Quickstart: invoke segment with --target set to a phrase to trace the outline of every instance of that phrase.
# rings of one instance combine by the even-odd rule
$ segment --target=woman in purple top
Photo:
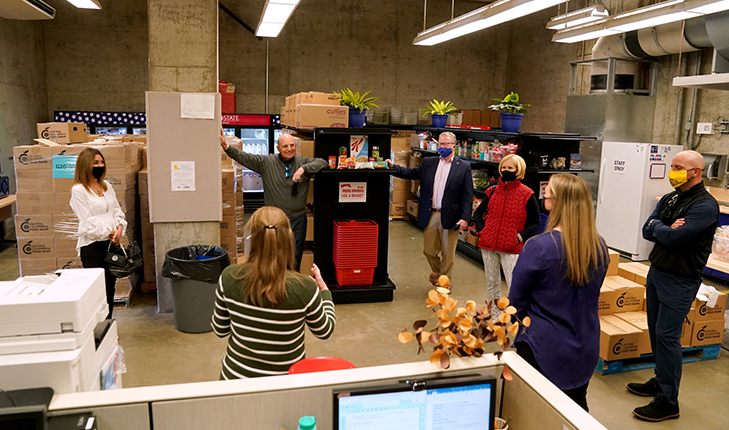
[[[609,256],[604,240],[598,235],[595,225],[591,192],[586,182],[577,176],[568,174],[556,174],[551,176],[544,194],[544,207],[551,214],[546,232],[527,241],[515,266],[509,298],[512,305],[516,307],[519,318],[531,317],[531,326],[515,338],[516,352],[583,408],[588,411],[586,396],[587,387],[598,360],[600,333],[598,310],[598,297],[607,269]]]

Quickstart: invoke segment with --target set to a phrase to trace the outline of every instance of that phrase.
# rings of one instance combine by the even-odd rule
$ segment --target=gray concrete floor
[[[308,335],[307,340],[307,356],[328,355],[342,357],[361,367],[426,360],[430,355],[417,355],[415,344],[401,345],[396,338],[398,333],[418,319],[436,321],[424,303],[429,286],[427,276],[430,271],[422,254],[422,232],[406,222],[394,221],[390,223],[389,274],[397,288],[393,302],[381,303],[340,305],[336,307],[337,327],[334,336],[325,342]],[[155,294],[137,294],[131,298],[132,307],[114,310],[119,327],[120,343],[125,350],[127,371],[123,376],[123,386],[130,387],[217,380],[227,340],[218,338],[212,333],[188,334],[177,331],[174,327],[172,314],[157,313]],[[591,414],[609,429],[683,429],[688,428],[729,429],[729,410],[726,406],[729,395],[729,352],[723,349],[720,358],[684,365],[680,399],[681,419],[657,424],[644,423],[632,418],[632,409],[645,404],[650,400],[629,394],[624,387],[628,382],[648,380],[652,375],[652,369],[603,376],[595,373],[588,388],[588,401]],[[482,266],[457,255],[453,277],[453,297],[461,303],[472,299],[482,304],[487,298]],[[18,277],[17,251],[14,245],[2,244],[0,248],[0,280],[12,280]]]

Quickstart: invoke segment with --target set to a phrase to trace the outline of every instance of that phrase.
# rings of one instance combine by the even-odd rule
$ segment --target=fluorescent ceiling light
[[[716,1],[706,0],[702,1],[692,1],[688,2],[686,10],[697,13],[704,14],[710,14],[719,12],[729,10],[729,0],[720,0]]]
[[[277,37],[297,6],[300,0],[267,0],[264,7],[256,32],[256,36],[261,37]]]
[[[101,6],[98,0],[66,0],[70,3],[77,8],[86,9],[101,9]]]
[[[548,29],[558,30],[583,24],[605,18],[609,16],[609,12],[605,9],[604,5],[596,5],[581,9],[551,18],[546,27]]]
[[[563,3],[568,0],[501,0],[430,28],[419,33],[412,43],[415,45],[430,46],[490,27]]]
[[[619,14],[602,20],[572,28],[569,27],[559,31],[553,36],[552,41],[557,42],[570,43],[588,40],[612,34],[616,34],[646,28],[651,28],[660,25],[692,18],[707,14],[729,10],[729,0],[669,0]]]

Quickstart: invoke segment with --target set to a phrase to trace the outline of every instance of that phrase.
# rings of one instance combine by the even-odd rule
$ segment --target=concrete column
[[[148,0],[149,46],[149,91],[186,92],[216,92],[218,77],[218,0]],[[157,278],[158,312],[172,312],[172,303],[169,281],[161,275],[165,254],[171,249],[192,244],[220,245],[220,226],[219,222],[189,222],[185,223],[154,223]]]

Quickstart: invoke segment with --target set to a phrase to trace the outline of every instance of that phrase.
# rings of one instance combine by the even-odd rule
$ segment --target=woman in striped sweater
[[[248,262],[241,265],[232,265],[226,268],[221,275],[216,293],[216,304],[212,322],[213,331],[220,337],[230,336],[226,353],[222,363],[221,379],[233,379],[287,374],[289,367],[305,357],[305,324],[317,338],[328,339],[333,334],[336,319],[332,297],[315,264],[312,269],[313,277],[306,277],[294,271],[294,241],[289,221],[283,211],[274,207],[262,207],[254,213],[248,223],[251,237],[251,244]]]

